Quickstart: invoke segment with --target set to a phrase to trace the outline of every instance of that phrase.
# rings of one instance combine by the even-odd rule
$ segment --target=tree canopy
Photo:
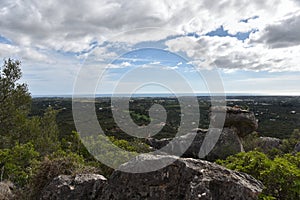
[[[27,84],[18,82],[22,75],[20,66],[21,62],[17,60],[7,59],[9,60],[5,60],[0,72],[0,133],[1,139],[0,143],[0,147],[10,147],[10,144],[12,144],[12,141],[19,141],[22,134],[22,125],[23,125],[30,108],[31,101],[31,97],[28,89]]]

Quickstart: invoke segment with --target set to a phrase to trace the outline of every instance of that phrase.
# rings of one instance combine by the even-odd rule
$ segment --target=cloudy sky
[[[134,87],[136,92],[163,92],[170,91],[187,92],[185,86],[171,73],[175,72],[183,77],[195,92],[211,92],[209,84],[218,79],[215,72],[212,76],[208,71],[216,71],[222,81],[225,93],[271,94],[290,95],[300,95],[300,0],[201,0],[133,0],[95,1],[67,0],[63,1],[55,0],[44,1],[36,0],[1,0],[0,5],[0,57],[20,59],[22,63],[23,79],[29,86],[32,95],[57,95],[72,94],[79,73],[83,78],[87,91],[95,89],[97,93],[111,93],[119,86],[119,92],[128,93]],[[145,86],[146,81],[154,83]]]

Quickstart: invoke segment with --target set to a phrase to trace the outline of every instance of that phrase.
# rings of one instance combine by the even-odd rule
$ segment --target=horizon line
[[[271,96],[280,96],[285,97],[283,96],[290,97],[295,97],[300,96],[300,94],[279,94],[273,93],[275,94],[267,93],[241,93],[243,92],[238,93],[232,92],[228,92],[230,93],[180,93],[176,94],[168,93],[136,93],[132,94],[128,93],[119,93],[115,94],[109,93],[89,94],[84,94],[76,95],[74,96],[80,97],[78,96],[87,97],[91,97],[95,96],[96,98],[99,97],[149,97],[166,97],[187,96],[201,96],[205,97],[214,96]],[[33,98],[46,97],[73,97],[74,95],[75,94],[39,94],[35,95],[31,94]]]

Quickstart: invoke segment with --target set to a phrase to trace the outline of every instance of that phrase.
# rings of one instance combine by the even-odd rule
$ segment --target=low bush
[[[266,200],[269,199],[283,199],[296,200],[300,199],[300,153],[294,155],[290,154],[286,154],[281,157],[278,156],[273,159],[269,159],[268,156],[263,153],[256,151],[251,151],[246,153],[244,152],[229,157],[225,160],[218,160],[217,163],[222,165],[230,169],[239,171],[244,172],[251,175],[255,178],[259,180],[264,184],[265,188],[263,191],[261,198]]]

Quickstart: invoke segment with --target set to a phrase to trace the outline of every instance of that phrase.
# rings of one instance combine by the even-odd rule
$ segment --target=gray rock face
[[[109,184],[104,188],[103,193],[98,199],[105,200],[125,200],[129,199],[134,200],[158,200],[167,200],[171,199],[176,200],[192,200],[196,199],[207,200],[253,200],[258,198],[258,194],[262,191],[263,185],[252,177],[246,174],[229,170],[216,164],[205,161],[188,158],[177,158],[179,159],[172,164],[155,172],[145,173],[127,173],[117,170],[113,173],[108,182]],[[149,156],[142,155],[137,158],[121,166],[121,169],[126,170],[137,167],[147,166],[156,162],[164,162],[164,159],[169,159],[173,156],[161,155],[155,155]]]
[[[265,153],[266,153],[273,149],[274,148],[279,148],[282,143],[282,141],[281,140],[277,138],[267,137],[260,137],[258,140],[258,144],[257,144],[260,149]]]
[[[45,187],[41,193],[40,198],[42,200],[69,200],[96,199],[102,192],[103,186],[107,183],[107,179],[101,175],[95,174],[79,174],[74,177],[69,175],[61,175],[55,178]]]
[[[215,146],[212,150],[205,158],[206,160],[213,161],[217,159],[224,159],[231,155],[237,154],[238,153],[244,151],[243,146],[239,137],[234,129],[227,128],[223,128],[222,132]]]
[[[223,129],[219,138],[219,139],[213,149],[205,156],[204,159],[211,161],[218,159],[224,159],[229,156],[244,151],[242,143],[241,138],[251,133],[258,128],[257,122],[255,117],[253,113],[248,111],[237,108],[225,107],[212,107],[211,110],[210,117],[213,124],[218,112],[222,112],[226,111],[226,116]],[[170,138],[158,140],[151,138],[146,139],[146,142],[151,146],[156,149],[161,149],[161,151],[168,153],[166,154],[181,156],[180,152],[184,153],[183,149],[187,149],[182,157],[195,158],[202,158],[204,157],[198,156],[198,155],[206,135],[210,133],[213,129],[206,130],[200,129],[195,133],[189,133],[183,136],[178,137],[171,139]]]
[[[295,146],[294,151],[296,152],[300,152],[300,140]]]
[[[224,112],[224,109],[226,109],[226,116],[224,124],[224,127],[232,128],[234,127],[239,137],[244,137],[249,134],[256,130],[258,128],[258,124],[256,119],[254,113],[247,110],[242,110],[241,108],[235,107],[213,107],[209,109],[215,112],[210,112],[210,117],[212,121],[216,118],[215,114],[216,115],[220,112]]]
[[[177,137],[173,139],[167,139],[157,140],[150,137],[147,141],[148,144],[156,149],[160,149],[167,154],[180,156],[182,151],[184,153],[181,157],[190,158],[199,158],[199,152],[205,137],[209,130],[202,130],[195,133],[189,133],[183,136]],[[227,156],[235,154],[243,151],[243,148],[239,138],[234,129],[224,128],[216,144],[212,150],[209,154],[205,156],[205,159],[211,161],[218,159],[225,159]],[[188,149],[185,152],[184,149]],[[192,142],[190,145],[190,140]]]
[[[4,182],[0,182],[0,200],[9,200],[13,199],[14,196],[12,190],[14,187],[13,183],[12,183],[8,181],[2,181]]]

